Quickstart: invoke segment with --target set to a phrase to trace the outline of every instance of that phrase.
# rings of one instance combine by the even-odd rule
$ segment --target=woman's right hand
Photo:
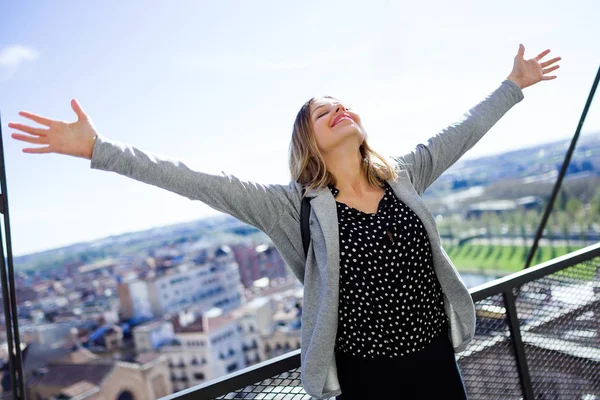
[[[46,147],[28,148],[24,148],[22,152],[39,154],[46,153],[56,153],[79,157],[91,160],[95,141],[97,133],[90,119],[75,99],[72,99],[71,105],[77,116],[78,120],[74,122],[67,122],[54,120],[46,118],[28,112],[20,111],[19,115],[32,120],[49,128],[47,129],[38,128],[11,122],[7,125],[11,128],[30,134],[26,135],[14,133],[10,136],[14,139],[25,142],[42,145],[47,145]]]

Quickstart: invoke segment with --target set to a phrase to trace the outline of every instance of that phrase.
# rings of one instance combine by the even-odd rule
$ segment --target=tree
[[[568,196],[565,190],[561,187],[557,196],[555,200],[554,207],[557,210],[565,210],[568,198]]]
[[[525,219],[523,214],[522,217],[520,220],[520,231],[522,239],[522,246],[526,246],[527,240],[527,233],[525,225]]]
[[[598,187],[590,203],[591,208],[590,209],[591,216],[591,220],[595,222],[600,222],[600,187]]]
[[[560,224],[563,238],[566,242],[567,247],[567,251],[570,252],[570,242],[569,238],[570,234],[570,224],[569,219],[566,213],[561,213]]]
[[[579,229],[579,238],[581,242],[581,246],[587,246],[587,234],[589,229],[589,225],[588,214],[587,206],[583,206],[581,211],[577,215],[575,221]]]
[[[565,208],[566,211],[571,218],[574,219],[580,210],[581,210],[582,206],[581,202],[578,199],[574,197],[570,197],[567,201]]]

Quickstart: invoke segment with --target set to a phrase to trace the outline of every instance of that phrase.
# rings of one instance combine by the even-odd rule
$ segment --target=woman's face
[[[324,97],[326,98],[320,98],[313,102],[310,107],[310,116],[316,141],[320,151],[324,153],[327,153],[334,149],[342,143],[355,142],[357,150],[364,140],[365,135],[359,115],[337,100]]]

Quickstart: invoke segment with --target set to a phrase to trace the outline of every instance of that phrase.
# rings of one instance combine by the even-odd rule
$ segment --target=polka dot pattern
[[[339,226],[340,254],[340,289],[337,333],[335,351],[362,358],[397,358],[423,349],[440,335],[447,318],[444,309],[441,287],[433,269],[431,246],[425,229],[419,217],[395,195],[389,184],[385,181],[385,193],[378,206],[377,212],[373,214],[365,213],[336,200]],[[330,186],[334,198],[340,192],[336,187]]]

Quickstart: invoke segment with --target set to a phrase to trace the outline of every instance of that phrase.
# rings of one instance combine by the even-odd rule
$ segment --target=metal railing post
[[[525,400],[534,400],[534,395],[525,352],[520,330],[520,325],[518,319],[515,300],[516,298],[511,290],[502,293],[505,304],[508,325],[511,336],[511,341],[516,359],[516,364],[523,395]]]
[[[17,305],[14,278],[14,271],[8,206],[6,176],[1,118],[0,119],[0,186],[1,190],[0,197],[0,213],[2,213],[4,218],[6,249],[7,257],[4,259],[4,245],[0,238],[0,249],[2,256],[2,264],[0,267],[0,276],[2,287],[2,292],[6,325],[8,348],[11,385],[11,391],[14,399],[20,400],[25,398],[24,390],[22,356],[18,323]]]

